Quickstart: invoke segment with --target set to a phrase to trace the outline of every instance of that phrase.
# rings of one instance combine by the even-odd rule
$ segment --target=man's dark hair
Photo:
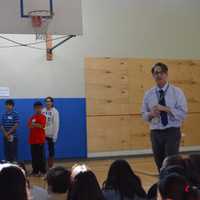
[[[156,67],[160,67],[162,71],[163,72],[167,73],[168,71],[168,66],[166,64],[159,62],[157,63],[155,63],[152,68],[151,71],[153,75],[154,72]]]
[[[69,188],[70,184],[70,172],[63,167],[55,167],[51,169],[47,172],[47,176],[46,178],[48,185],[49,186],[50,186],[52,192],[55,193],[66,193]]]
[[[42,107],[43,105],[40,101],[36,101],[38,102],[35,102],[33,106],[34,108],[39,106]]]
[[[9,99],[5,101],[5,105],[10,105],[14,107],[15,105],[14,101],[11,99]]]

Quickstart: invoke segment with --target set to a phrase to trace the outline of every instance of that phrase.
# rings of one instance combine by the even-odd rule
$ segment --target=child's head
[[[162,166],[161,171],[165,170],[167,168],[171,167],[176,166],[176,168],[178,167],[182,168],[182,172],[188,181],[193,185],[200,186],[200,169],[199,171],[200,163],[200,157],[198,154],[186,155],[182,155],[178,154],[180,155],[175,155],[167,157],[164,161]],[[182,175],[181,173],[180,175]]]
[[[0,164],[0,195],[1,199],[14,200],[12,199],[19,200],[28,200],[28,187],[26,178],[25,173],[21,168],[16,165],[10,164],[4,163],[6,164]]]
[[[45,103],[47,108],[52,108],[54,105],[54,99],[51,97],[46,97],[45,99]]]
[[[167,167],[170,166],[174,165],[184,167],[185,165],[185,159],[189,157],[185,155],[184,156],[179,154],[178,155],[174,155],[166,157],[163,162],[162,165],[161,170],[162,170]]]
[[[8,111],[12,111],[15,105],[14,101],[12,99],[8,99],[7,101],[6,99],[5,106],[6,110]]]
[[[41,114],[42,112],[43,107],[42,103],[38,101],[39,102],[35,102],[34,105],[34,109],[36,114]]]
[[[158,184],[159,192],[162,200],[168,199],[177,200],[198,200],[199,198],[198,193],[198,189],[189,185],[187,180],[186,180],[184,176],[178,175],[177,173],[173,173],[161,179]]]
[[[70,177],[71,181],[72,182],[73,182],[76,176],[81,172],[85,172],[90,170],[89,167],[84,164],[76,164],[72,166],[71,173],[71,179]]]
[[[68,199],[73,200],[80,200],[84,199],[91,200],[104,200],[104,197],[95,175],[86,165],[76,165],[72,167],[71,178],[72,181],[68,196]]]
[[[115,160],[111,165],[105,182],[104,183],[104,188],[105,190],[109,189],[113,189],[120,192],[120,194],[128,198],[133,199],[136,194],[141,197],[146,197],[146,194],[142,186],[141,180],[140,179],[134,172],[129,164],[126,160]]]
[[[160,179],[162,179],[167,176],[173,174],[171,173],[176,173],[177,175],[184,176],[186,175],[186,171],[185,170],[182,166],[176,165],[172,165],[170,166],[169,166],[165,168],[164,168],[160,171],[159,178]]]
[[[47,173],[47,175],[46,179],[48,184],[48,188],[51,192],[56,193],[66,193],[68,191],[70,184],[70,172],[63,167],[53,167],[55,168],[51,168]]]

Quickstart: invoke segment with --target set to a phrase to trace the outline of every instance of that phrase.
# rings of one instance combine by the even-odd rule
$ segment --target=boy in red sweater
[[[29,119],[28,126],[30,128],[29,143],[31,146],[32,166],[33,170],[31,174],[32,175],[37,176],[44,175],[46,172],[45,149],[44,151],[45,136],[45,132],[46,118],[42,113],[42,110],[43,106],[41,102],[35,102],[34,105],[35,114]]]

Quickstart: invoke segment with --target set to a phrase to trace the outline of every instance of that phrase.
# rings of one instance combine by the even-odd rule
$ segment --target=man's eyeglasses
[[[153,73],[154,76],[167,74],[163,71],[157,71]]]

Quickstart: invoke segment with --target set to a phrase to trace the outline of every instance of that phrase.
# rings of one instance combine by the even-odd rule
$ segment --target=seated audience
[[[163,163],[159,176],[159,181],[153,184],[150,188],[147,194],[143,188],[140,178],[136,175],[129,164],[126,160],[116,160],[111,165],[106,179],[103,184],[103,189],[101,190],[95,175],[86,165],[77,164],[73,166],[70,172],[63,167],[56,167],[52,168],[48,171],[46,176],[47,186],[47,190],[40,187],[34,186],[31,185],[27,176],[27,172],[24,163],[11,164],[11,163],[0,163],[0,200],[78,200],[143,200],[145,199],[154,200],[158,199],[163,200],[200,200],[200,154],[193,154],[189,155],[174,155],[166,158]]]
[[[63,167],[53,167],[55,168],[51,168],[47,173],[47,177],[46,178],[48,186],[49,200],[66,200],[67,194],[68,188],[69,190],[70,182],[70,172]]]
[[[106,199],[107,200],[133,200],[146,199],[146,194],[142,186],[141,179],[137,176],[135,174],[126,160],[117,160],[112,163],[112,164],[109,170],[107,178],[104,183],[103,186],[103,193]]]
[[[176,173],[173,173],[169,175],[164,177],[159,181],[158,186],[160,198],[162,200],[198,200],[200,199],[199,195],[198,190],[196,187],[189,185],[188,181],[184,178],[186,177],[181,176]]]
[[[190,174],[189,174],[191,178],[190,178],[192,183],[199,188],[200,188],[200,154],[192,154],[188,157],[190,157],[190,166],[188,166],[188,171],[190,171]]]
[[[159,177],[160,182],[161,182],[166,179],[166,177],[170,176],[174,174],[178,176],[180,176],[184,178],[188,185],[190,185],[190,188],[195,188],[197,191],[197,189],[199,186],[199,178],[200,174],[199,173],[198,162],[200,157],[199,154],[192,154],[190,155],[174,155],[166,158],[163,163]],[[156,184],[155,184],[149,189],[148,194],[148,198],[151,199],[157,199]]]
[[[161,169],[162,170],[167,167],[170,166],[174,165],[183,167],[184,169],[187,162],[188,164],[189,156],[190,155],[186,155],[176,154],[178,155],[174,155],[166,157],[163,162]]]
[[[161,170],[162,170],[170,166],[174,166],[175,165],[180,167],[184,169],[184,177],[188,180],[190,184],[195,186],[200,187],[200,168],[199,170],[200,162],[200,155],[198,154],[192,154],[190,155],[174,155],[166,158],[163,163]]]
[[[171,165],[173,166],[169,166],[165,168],[164,168],[160,171],[159,178],[160,180],[169,175],[173,173],[175,173],[182,176],[185,176],[186,171],[185,170],[182,166],[176,165]]]
[[[29,200],[30,198],[28,189],[28,185],[26,179],[25,172],[19,167],[17,165],[5,163],[6,164],[0,164],[0,199],[5,200]]]
[[[23,162],[19,162],[17,163],[19,167],[20,167],[24,170],[26,177],[29,191],[30,197],[31,200],[48,200],[48,193],[44,188],[34,185],[31,184],[28,178],[28,172],[27,172],[25,164]]]
[[[104,200],[104,197],[95,175],[86,165],[74,165],[76,166],[72,167],[71,178],[71,184],[67,199],[70,200]]]
[[[148,190],[147,193],[147,199],[156,200],[157,198],[157,182],[152,185],[151,186]]]

